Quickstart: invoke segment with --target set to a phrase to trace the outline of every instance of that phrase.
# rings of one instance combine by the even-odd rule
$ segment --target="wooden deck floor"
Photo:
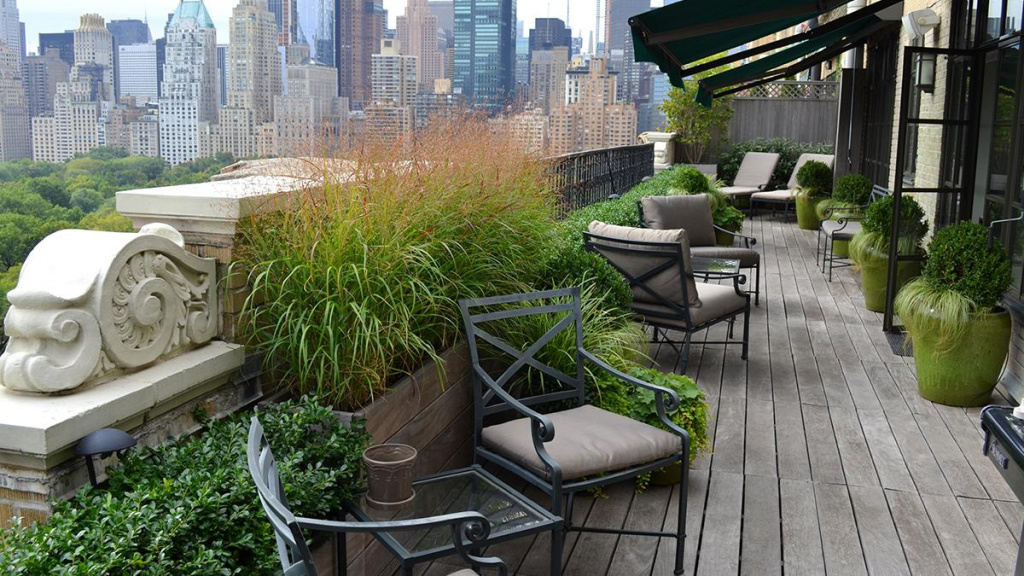
[[[799,230],[793,222],[760,217],[747,225],[763,252],[762,301],[751,317],[750,361],[742,362],[738,347],[694,346],[688,370],[707,394],[713,415],[714,450],[698,460],[691,471],[687,524],[686,575],[873,574],[957,575],[1012,574],[1024,509],[982,452],[978,409],[958,409],[932,404],[917,396],[912,360],[893,354],[881,330],[881,315],[865,311],[858,283],[850,269],[840,270],[831,284],[814,266],[814,233]],[[574,533],[568,537],[564,559],[566,576],[670,575],[675,545],[671,540]],[[629,484],[609,489],[607,499],[580,498],[575,521],[597,526],[627,526],[638,530],[674,529],[676,492],[654,486],[638,496]],[[492,548],[489,552],[502,556],[514,574],[533,576],[547,575],[548,537],[541,536]],[[433,565],[425,574],[447,574],[449,566]],[[992,402],[1007,403],[997,393]]]

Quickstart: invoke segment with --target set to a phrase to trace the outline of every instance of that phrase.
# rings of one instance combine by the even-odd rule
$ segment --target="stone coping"
[[[0,388],[0,451],[44,456],[55,453],[77,442],[86,435],[101,428],[110,427],[137,416],[198,385],[239,368],[244,360],[244,348],[239,345],[216,341],[142,370],[79,392],[62,396],[23,395]]]

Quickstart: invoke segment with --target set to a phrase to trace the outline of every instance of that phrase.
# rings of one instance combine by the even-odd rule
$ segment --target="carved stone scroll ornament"
[[[207,342],[218,334],[215,260],[196,257],[184,249],[184,240],[178,232],[165,224],[150,224],[136,234],[74,230],[59,231],[45,238],[30,254],[22,268],[17,287],[7,295],[11,305],[3,326],[10,340],[0,360],[0,384],[12,390],[48,393],[62,392],[127,371],[138,369]]]

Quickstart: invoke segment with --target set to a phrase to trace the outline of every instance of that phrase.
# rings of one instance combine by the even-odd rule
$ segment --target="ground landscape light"
[[[90,481],[93,487],[98,485],[92,456],[99,455],[104,458],[109,457],[112,453],[132,447],[137,444],[137,440],[122,430],[111,428],[104,428],[91,433],[83,438],[76,447],[75,451],[77,455],[85,457]]]

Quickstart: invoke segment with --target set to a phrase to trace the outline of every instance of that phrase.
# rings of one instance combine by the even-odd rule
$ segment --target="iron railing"
[[[755,86],[736,93],[734,98],[758,98],[810,100],[836,100],[838,96],[838,82],[824,81],[777,81]]]
[[[555,182],[561,198],[560,209],[562,215],[576,209],[608,199],[614,195],[620,195],[628,191],[645,177],[654,175],[654,144],[642,144],[593,150],[559,156],[552,158]]]

